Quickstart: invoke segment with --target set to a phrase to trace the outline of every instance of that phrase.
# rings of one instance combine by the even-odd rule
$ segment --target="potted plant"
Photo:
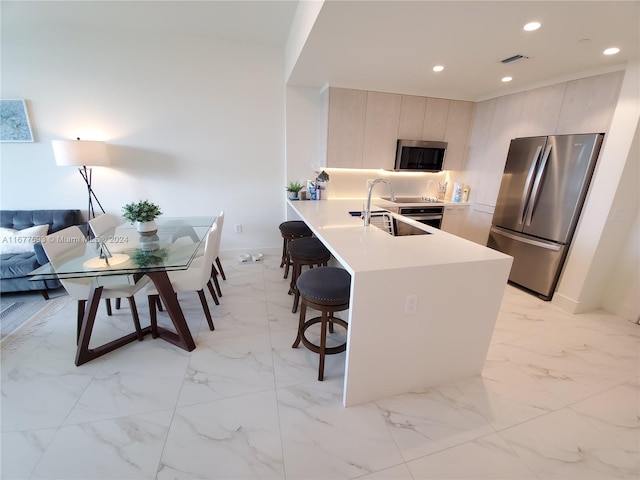
[[[286,189],[289,194],[289,199],[294,200],[298,200],[298,196],[301,189],[302,190],[303,186],[300,182],[296,181],[294,182],[289,182],[288,187],[287,185]]]
[[[137,231],[142,235],[154,235],[157,231],[157,226],[154,219],[163,214],[159,206],[147,200],[137,202],[133,202],[125,205],[122,209],[122,216],[133,224],[135,222]]]
[[[158,264],[160,264],[168,258],[168,252],[166,248],[164,248],[153,250],[146,250],[142,248],[138,248],[134,250],[131,258],[134,263],[140,267],[146,267]]]

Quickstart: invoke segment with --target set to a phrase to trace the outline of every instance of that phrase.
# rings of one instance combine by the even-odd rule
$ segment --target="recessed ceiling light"
[[[531,22],[529,23],[528,23],[523,27],[525,31],[534,31],[540,28],[541,26],[542,25],[538,22]]]
[[[512,79],[512,77],[508,76],[506,76],[501,79],[502,82],[510,82]]]
[[[436,72],[440,72],[444,70],[444,66],[438,65],[437,65],[433,67],[433,71]]]
[[[605,49],[603,53],[606,55],[612,55],[616,54],[620,52],[620,49],[616,47],[613,47]]]

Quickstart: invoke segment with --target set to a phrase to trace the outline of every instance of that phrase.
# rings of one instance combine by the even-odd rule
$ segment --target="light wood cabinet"
[[[427,101],[426,97],[402,95],[400,117],[398,129],[398,139],[421,139],[424,124]]]
[[[327,137],[327,167],[369,168],[393,168],[395,158],[397,139],[448,141],[447,164],[444,168],[462,170],[464,167],[469,131],[473,114],[473,103],[435,98],[336,88],[329,88],[329,107]]]
[[[444,141],[449,111],[450,102],[449,100],[427,97],[427,101],[421,139],[423,140]]]
[[[539,88],[526,92],[518,126],[516,137],[543,136],[556,132],[557,125],[565,91],[566,84],[562,83],[545,87]]]
[[[390,169],[394,166],[402,97],[401,95],[376,92],[367,92],[363,153],[361,168],[383,168]]]
[[[497,198],[511,139],[517,137],[517,130],[525,95],[524,93],[520,93],[497,98],[489,135],[490,140],[485,151],[485,156],[480,177],[480,183],[482,187],[478,192],[477,201],[483,204],[494,206]]]
[[[572,81],[567,83],[555,134],[597,133],[609,131],[608,130],[618,98],[623,76],[621,71],[602,75]]]
[[[444,139],[448,144],[445,164],[444,166],[446,170],[460,171],[464,170],[466,161],[470,127],[472,121],[474,109],[474,103],[465,101],[450,101]]]
[[[362,164],[367,103],[367,91],[358,90],[331,88],[329,95],[329,106],[327,140],[327,167],[342,167],[361,168]]]
[[[464,236],[465,226],[467,222],[466,218],[469,210],[469,205],[456,205],[454,206],[446,206],[444,209],[442,222],[440,229],[446,232],[458,236]]]

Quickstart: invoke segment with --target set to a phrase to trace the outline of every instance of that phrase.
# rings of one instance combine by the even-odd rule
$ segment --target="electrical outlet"
[[[406,315],[415,313],[417,309],[418,298],[418,294],[407,295],[405,302],[405,305],[404,312]]]
[[[235,233],[242,233],[242,224],[235,224]]]

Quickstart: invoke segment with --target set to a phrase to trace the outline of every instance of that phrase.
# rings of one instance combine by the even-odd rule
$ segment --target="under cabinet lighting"
[[[512,77],[508,76],[506,76],[502,78],[501,81],[507,83],[505,82],[510,82],[512,79]]]
[[[603,54],[606,55],[614,55],[620,52],[620,49],[616,47],[612,47],[604,50]]]
[[[436,72],[440,72],[444,70],[444,66],[438,65],[437,65],[433,67],[433,71]]]

